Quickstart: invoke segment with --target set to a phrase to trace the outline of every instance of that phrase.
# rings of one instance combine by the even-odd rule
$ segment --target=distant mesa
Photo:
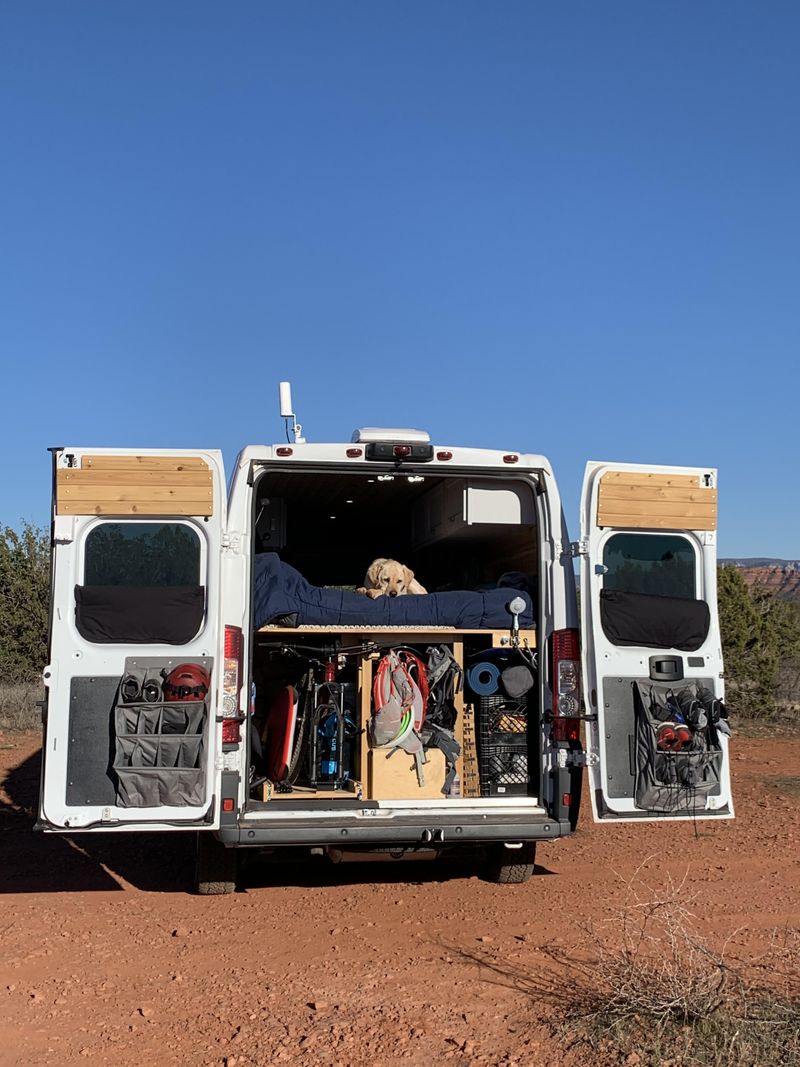
[[[734,565],[739,569],[748,587],[763,589],[782,599],[800,601],[800,561],[757,557],[753,558],[740,558],[720,559],[722,565]]]

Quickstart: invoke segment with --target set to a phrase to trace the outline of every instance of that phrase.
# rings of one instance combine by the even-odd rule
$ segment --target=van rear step
[[[216,835],[227,846],[254,847],[288,845],[349,847],[353,845],[430,845],[438,847],[468,843],[485,843],[511,841],[528,841],[557,838],[570,832],[569,823],[562,824],[543,813],[525,816],[515,813],[506,815],[493,812],[490,818],[468,820],[458,814],[429,817],[422,815],[396,815],[388,818],[372,817],[345,827],[340,820],[327,825],[318,819],[285,819],[260,822],[249,819],[245,822],[220,827]]]

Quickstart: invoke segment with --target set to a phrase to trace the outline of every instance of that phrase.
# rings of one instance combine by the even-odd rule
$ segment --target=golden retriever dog
[[[414,578],[414,573],[407,567],[392,559],[380,558],[373,561],[367,571],[363,586],[355,590],[373,599],[385,595],[393,597],[407,595],[419,595],[424,594],[428,591]]]

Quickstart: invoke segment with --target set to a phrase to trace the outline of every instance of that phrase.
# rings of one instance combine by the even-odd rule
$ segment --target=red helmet
[[[164,699],[169,702],[178,701],[204,700],[207,695],[209,687],[209,673],[202,665],[190,663],[186,663],[176,666],[167,676],[163,685]]]

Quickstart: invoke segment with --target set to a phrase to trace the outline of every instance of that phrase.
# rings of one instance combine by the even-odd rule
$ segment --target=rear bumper
[[[570,823],[557,821],[544,816],[522,816],[517,813],[508,815],[494,813],[490,816],[465,818],[454,815],[426,818],[419,815],[386,818],[372,817],[362,820],[332,822],[301,818],[260,823],[249,820],[221,826],[214,834],[228,847],[258,847],[295,845],[310,846],[336,845],[342,847],[361,845],[380,847],[384,845],[437,847],[470,844],[529,841],[557,838],[571,833]]]

